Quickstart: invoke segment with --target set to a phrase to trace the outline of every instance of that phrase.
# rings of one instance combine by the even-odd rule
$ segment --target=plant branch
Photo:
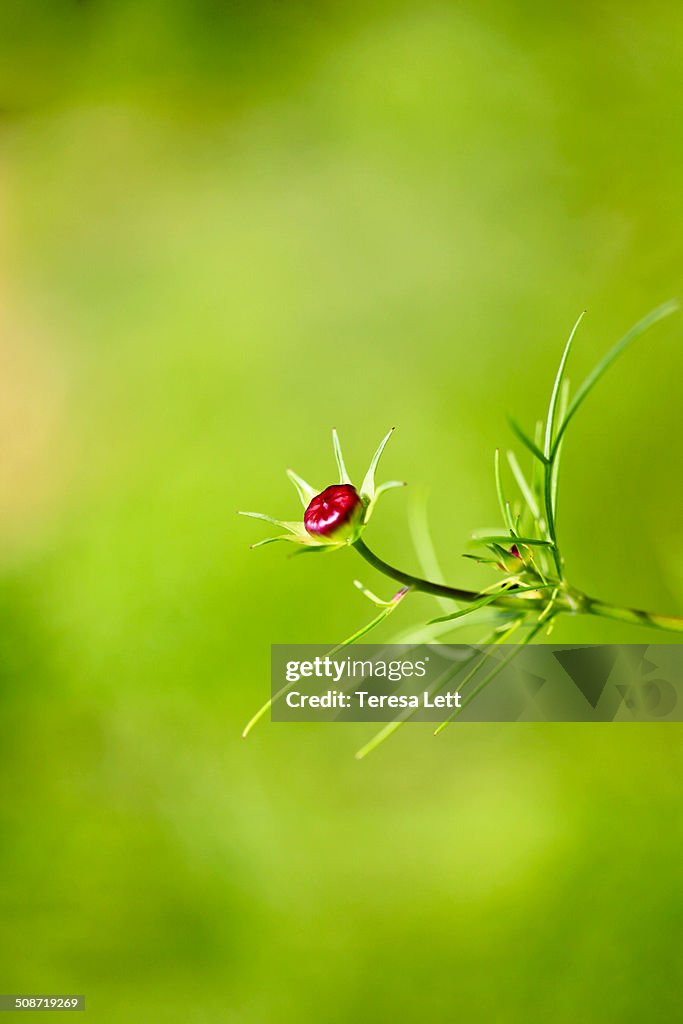
[[[512,590],[493,597],[489,594],[462,589],[420,578],[390,565],[369,549],[362,539],[357,539],[352,546],[371,566],[386,576],[414,590],[440,597],[471,604],[482,602],[507,609],[543,611],[547,606],[542,598],[537,599],[521,596],[529,592],[525,587],[517,598]],[[649,612],[644,610],[622,607],[596,600],[572,589],[565,592],[565,600],[560,599],[554,606],[556,612],[568,612],[590,614],[632,624],[646,625],[663,631],[683,632],[683,617]],[[538,591],[543,590],[544,586],[538,586]]]
[[[369,549],[360,537],[352,545],[357,552],[372,566],[381,573],[415,590],[433,595],[467,603],[481,602],[483,598],[489,598],[490,594],[483,593],[452,587],[445,584],[429,581],[405,572],[387,563]],[[516,607],[520,609],[520,598],[515,597],[513,592],[494,597],[489,603],[506,608]],[[530,610],[542,606],[542,602],[531,599],[524,599],[523,606]]]
[[[649,612],[644,610],[617,606],[590,598],[586,598],[585,611],[590,614],[623,622],[648,626],[662,630],[674,632],[683,632],[683,617]]]

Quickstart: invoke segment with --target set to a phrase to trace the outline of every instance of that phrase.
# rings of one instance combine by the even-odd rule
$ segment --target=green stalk
[[[405,572],[390,565],[384,561],[367,547],[363,540],[359,538],[352,545],[357,552],[372,566],[381,573],[415,590],[441,597],[468,603],[477,602],[490,596],[482,593],[453,587],[448,585],[429,581]],[[506,608],[520,608],[520,598],[515,598],[512,594],[502,595],[487,603]],[[523,608],[531,610],[542,606],[542,602],[531,599],[524,599]]]
[[[506,656],[488,673],[465,699],[459,708],[452,712],[434,731],[434,735],[437,735],[445,729],[482,691],[500,672],[510,661],[517,657],[523,647],[530,643],[533,638],[543,629],[544,623],[539,621],[532,628],[528,635],[521,640],[519,644],[513,646]],[[459,690],[465,689],[464,687],[478,671],[489,652],[488,648],[486,653],[470,674],[459,685]],[[522,623],[524,619],[518,619],[495,644],[501,644],[506,642],[508,638]]]
[[[594,599],[572,590],[570,603],[562,602],[562,595],[555,606],[557,612],[566,611],[576,613],[590,614],[632,624],[644,625],[664,631],[683,632],[683,617],[656,613],[614,605]],[[369,549],[360,537],[352,546],[370,565],[384,575],[420,592],[467,603],[480,602],[489,595],[453,587],[446,584],[432,582],[405,572],[387,563]],[[496,597],[488,603],[498,607],[542,611],[545,606],[542,599],[516,597],[510,593]]]
[[[683,632],[683,617],[648,612],[643,610],[617,606],[587,597],[585,607],[587,613],[631,624],[644,625],[662,630],[676,632]]]
[[[552,546],[552,552],[558,576],[562,579],[563,573],[562,560],[557,540],[552,499],[552,483],[553,467],[552,462],[544,464],[544,498],[546,521],[548,533]]]

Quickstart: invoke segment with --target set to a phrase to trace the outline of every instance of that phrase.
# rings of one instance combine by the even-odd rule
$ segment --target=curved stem
[[[457,588],[423,579],[396,568],[384,561],[367,547],[363,540],[359,538],[352,545],[357,552],[374,568],[385,575],[415,590],[441,597],[468,603],[478,601],[485,595],[481,593]],[[510,594],[502,595],[491,600],[490,604],[507,608],[514,607],[519,608],[522,599],[530,610],[541,605],[532,598],[528,599],[516,598]]]
[[[571,605],[558,606],[557,611],[571,611],[594,615],[632,624],[645,625],[665,631],[683,632],[683,617],[679,616],[658,614],[638,609],[626,608],[603,602],[573,591],[577,601]],[[466,603],[479,602],[484,595],[481,593],[457,588],[444,584],[432,582],[405,572],[384,561],[367,547],[363,540],[359,538],[351,545],[371,566],[386,576],[418,591]],[[490,602],[493,605],[506,608],[514,607],[519,610],[522,600],[529,610],[536,609],[542,610],[545,606],[542,600],[537,601],[532,598],[515,597],[511,594],[501,595]]]
[[[444,584],[436,583],[417,577],[391,566],[376,555],[369,549],[362,539],[358,539],[352,545],[359,554],[372,566],[385,575],[403,584],[426,593],[461,601],[469,602],[479,599],[482,595],[475,592],[456,588]]]

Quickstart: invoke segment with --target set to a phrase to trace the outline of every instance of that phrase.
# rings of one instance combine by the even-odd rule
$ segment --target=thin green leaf
[[[477,535],[472,537],[472,543],[482,544],[486,545],[491,544],[519,544],[540,547],[550,547],[552,546],[550,541],[533,538],[508,535]],[[504,554],[510,554],[507,549]]]
[[[540,449],[528,436],[523,430],[516,420],[511,417],[508,417],[509,424],[512,430],[518,438],[533,455],[538,460],[544,465],[547,461],[543,453]]]
[[[553,456],[551,474],[551,496],[553,520],[556,524],[557,518],[557,508],[560,464],[563,448],[564,438],[557,447]],[[569,398],[569,381],[565,380],[562,387],[562,391],[558,408],[558,417],[560,424],[565,417]]]
[[[605,373],[630,344],[656,323],[675,312],[679,309],[679,303],[674,299],[658,307],[649,313],[637,323],[615,344],[589,375],[578,390],[570,404],[566,414],[555,436],[552,452],[556,451],[563,435],[582,403]]]
[[[409,592],[409,588],[406,588],[397,594],[387,606],[373,619],[368,623],[332,649],[329,653],[329,656],[335,655],[338,651],[354,643],[373,629],[386,619],[394,611]]]
[[[429,620],[428,624],[450,621],[463,617],[478,609],[495,601],[502,597],[507,597],[514,598],[518,595],[548,589],[549,585],[535,586],[501,589],[467,605],[468,606],[453,613]]]
[[[452,621],[456,619],[464,617],[480,608],[492,603],[505,593],[504,591],[497,591],[469,604],[465,607],[449,614],[428,620],[428,624]]]
[[[554,383],[548,410],[545,429],[544,454],[546,461],[550,461],[557,404],[560,396],[560,391],[570,350],[577,330],[585,314],[585,309],[578,318],[571,332],[563,353]]]
[[[521,625],[525,618],[522,615],[511,623],[506,625],[498,636],[494,632],[495,639],[490,640],[486,650],[480,653],[477,661],[471,670],[459,684],[459,690],[462,691],[465,687],[476,675],[482,666],[491,656],[494,652],[494,648],[505,642]],[[457,713],[457,711],[445,719],[434,731],[434,735],[438,735],[449,723],[454,718]]]
[[[509,450],[507,453],[508,462],[520,490],[534,519],[538,520],[540,516],[539,508],[530,486],[527,481],[513,451]]]
[[[555,600],[560,590],[555,586],[550,596],[548,603],[539,616],[538,621],[541,624],[545,622],[552,612]]]
[[[384,483],[377,487],[375,493],[374,502],[375,504],[380,495],[389,490],[407,486],[406,481],[400,481],[392,480]]]
[[[356,752],[355,759],[360,760],[376,749],[416,714],[418,709],[413,708],[402,712],[398,718],[386,724],[361,748]],[[468,658],[460,662],[455,662],[439,675],[429,688],[430,697],[436,694],[450,681],[474,658],[478,656],[479,652],[475,650]],[[490,642],[495,633],[484,638],[483,642]]]
[[[558,403],[562,402],[561,395],[567,391],[563,387],[563,379],[569,354],[574,337],[584,314],[582,313],[574,326],[564,350],[553,386],[545,427],[544,454],[546,460],[543,477],[543,504],[548,536],[552,543],[553,558],[558,575],[563,578],[563,562],[559,549],[557,538],[555,508],[557,491],[558,471],[554,464],[554,458],[559,450],[554,444],[555,420]]]
[[[381,613],[359,630],[329,651],[327,656],[332,656],[340,650],[351,644],[377,626],[392,613],[408,592],[407,588],[393,599],[390,607],[383,609]],[[242,737],[246,738],[257,723],[271,708],[293,686],[295,682],[286,682],[281,688],[264,703],[246,725],[242,733]]]
[[[442,623],[430,626],[426,625],[414,626],[402,630],[395,634],[387,642],[391,644],[424,643],[440,644],[440,637],[450,636],[463,629],[469,629],[488,624],[500,623],[502,617],[510,614],[509,610],[495,609],[487,615],[482,615],[479,611],[474,613],[471,617],[458,620],[454,623]]]
[[[382,494],[389,490],[406,486],[405,481],[389,481],[379,486],[375,491],[373,497],[369,502],[366,507],[363,518],[363,526],[368,523],[376,507],[378,501]]]
[[[437,735],[465,709],[500,672],[508,664],[518,655],[523,647],[529,644],[532,639],[542,630],[544,624],[537,622],[526,636],[488,673],[462,703],[460,707],[454,710],[437,728],[433,734]],[[505,642],[523,620],[520,619],[508,632],[502,640],[496,642],[497,644]],[[481,667],[481,662],[460,685],[461,689],[465,686]]]
[[[413,717],[418,709],[412,708],[401,713],[400,717],[382,727],[365,745],[356,752],[355,757],[359,761],[375,750],[401,727]],[[445,672],[441,674],[429,690],[430,695],[436,695],[464,666],[465,662],[449,666]]]
[[[349,638],[338,645],[329,654],[337,653],[340,649],[354,643],[373,629],[386,619],[394,609],[394,604],[385,608],[373,619],[354,633]]]
[[[557,411],[559,422],[562,422],[566,414],[569,400],[570,386],[570,382],[567,377],[563,382]]]
[[[504,522],[510,530],[514,533],[514,524],[510,510],[510,506],[505,497],[503,489],[500,468],[500,451],[496,447],[494,455],[494,469],[496,489],[499,504]]]
[[[542,463],[535,459],[532,465],[532,488],[539,504],[539,509],[543,508],[543,497],[545,470],[545,458]],[[538,449],[541,450],[543,441],[543,423],[540,419],[535,422],[534,437],[534,442]],[[543,528],[543,513],[541,510],[541,518],[539,525]]]
[[[353,580],[353,585],[369,600],[377,606],[386,607],[393,603],[393,598],[387,601],[380,598],[370,590],[358,579]]]
[[[356,752],[355,757],[356,760],[361,760],[377,748],[384,742],[405,723],[406,719],[400,719],[386,724],[372,739]]]

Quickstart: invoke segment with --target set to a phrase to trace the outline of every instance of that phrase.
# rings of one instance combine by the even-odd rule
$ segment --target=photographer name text
[[[433,695],[426,691],[421,694],[378,694],[360,690],[349,693],[338,690],[329,690],[320,694],[306,694],[299,691],[290,691],[285,698],[289,708],[298,708],[349,709],[355,706],[360,708],[379,709],[387,708],[392,709],[427,708],[432,709],[453,709],[461,707],[461,694],[457,691]]]

